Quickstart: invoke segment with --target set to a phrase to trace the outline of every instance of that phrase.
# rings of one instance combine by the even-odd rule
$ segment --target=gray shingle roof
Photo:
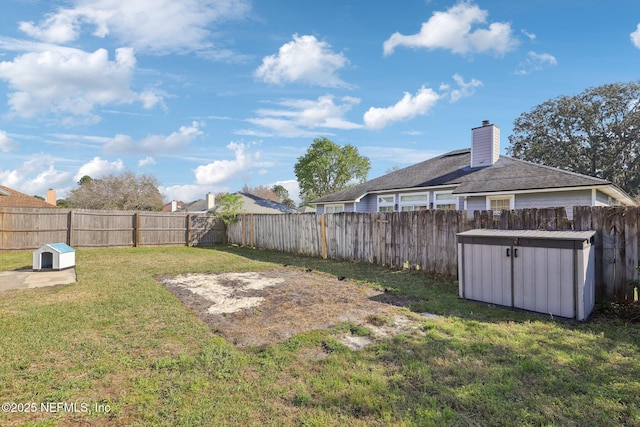
[[[449,185],[456,186],[454,193],[461,194],[571,187],[606,185],[613,185],[608,181],[504,156],[501,156],[494,165],[478,168],[470,168],[470,148],[453,151],[382,176],[315,200],[311,203],[325,203],[354,201],[369,193],[397,189],[420,188]]]
[[[252,194],[242,192],[238,192],[243,198],[243,213],[295,213],[296,209],[292,208],[280,203],[267,199],[256,196]]]
[[[242,197],[242,208],[241,213],[295,213],[296,209],[287,206],[277,202],[259,197],[254,195],[242,192],[236,192]],[[201,199],[185,204],[181,210],[192,212],[205,212],[207,209],[207,203],[205,199]]]

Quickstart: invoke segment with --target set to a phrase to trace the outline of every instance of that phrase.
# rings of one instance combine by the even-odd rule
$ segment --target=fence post
[[[246,246],[246,214],[242,214],[241,216],[242,220],[241,228],[242,234],[241,242],[242,246]]]
[[[135,222],[134,229],[134,247],[139,247],[140,245],[140,219],[139,212],[135,212],[134,215]]]
[[[73,220],[74,215],[72,210],[71,209],[68,213],[67,226],[67,243],[69,246],[73,246],[72,238],[72,234]]]
[[[254,238],[254,215],[252,214],[250,214],[250,231],[249,229],[250,237],[250,247],[252,247],[252,249],[255,245]]]
[[[327,259],[327,254],[326,233],[325,214],[321,214],[321,243],[322,257],[323,259]]]
[[[191,237],[190,235],[191,231],[190,222],[190,217],[189,213],[185,213],[185,246],[190,246]]]

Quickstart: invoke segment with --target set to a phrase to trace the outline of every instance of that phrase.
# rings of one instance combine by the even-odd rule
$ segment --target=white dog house
[[[75,249],[63,243],[54,243],[50,244],[47,244],[33,252],[33,270],[61,270],[75,266]]]
[[[462,298],[585,321],[595,306],[595,252],[592,247],[595,231],[492,230],[477,229],[458,233],[458,266],[459,294]]]

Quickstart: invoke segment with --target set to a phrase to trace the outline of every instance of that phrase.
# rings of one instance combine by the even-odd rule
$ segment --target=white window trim
[[[332,207],[330,208],[334,208],[334,209],[339,207],[343,209],[339,212],[344,212],[345,210],[345,205],[344,203],[342,204],[328,204],[324,205],[324,212],[326,215],[327,211],[327,208]],[[336,212],[332,212],[330,213],[334,213]]]
[[[396,198],[395,194],[378,194],[376,197],[377,204],[376,211],[379,212],[381,207],[391,207],[393,212],[394,210],[395,212],[395,202]],[[382,202],[379,200],[383,197],[393,197],[393,201],[391,202]]]
[[[458,202],[458,196],[452,194],[452,190],[447,190],[449,191],[434,191],[433,201],[433,205],[434,209],[439,209],[437,208],[441,205],[445,205],[454,204],[456,208],[456,211],[459,207]],[[450,199],[438,200],[437,196],[440,194],[450,194],[451,198]]]
[[[486,196],[486,210],[491,210],[491,201],[494,200],[498,200],[509,199],[509,209],[511,210],[515,209],[515,194],[502,194],[504,195],[500,195]]]
[[[429,206],[429,192],[418,192],[416,193],[401,193],[399,196],[399,211],[402,211],[402,208],[408,206],[413,206],[415,210],[415,206],[424,206],[427,210]],[[402,196],[424,196],[424,201],[412,201],[402,202]]]

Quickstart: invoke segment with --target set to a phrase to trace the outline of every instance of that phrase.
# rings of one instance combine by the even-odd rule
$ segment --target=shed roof
[[[459,236],[472,237],[491,237],[533,239],[558,240],[575,240],[579,241],[588,240],[595,235],[595,231],[590,230],[586,231],[558,230],[559,231],[536,230],[506,230],[484,229],[474,229],[456,234]]]

